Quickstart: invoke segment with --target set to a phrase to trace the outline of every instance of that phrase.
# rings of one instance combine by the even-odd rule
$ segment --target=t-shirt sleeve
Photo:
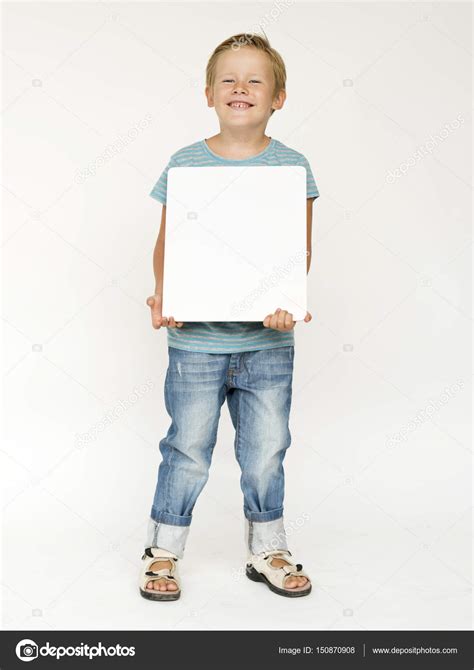
[[[319,191],[317,186],[309,163],[306,157],[302,156],[301,165],[306,168],[307,177],[306,181],[307,187],[307,198],[315,198],[319,197]]]
[[[173,155],[169,160],[165,168],[161,174],[158,180],[149,194],[149,195],[163,204],[166,205],[167,199],[167,184],[168,172],[171,167],[176,167],[176,162]]]

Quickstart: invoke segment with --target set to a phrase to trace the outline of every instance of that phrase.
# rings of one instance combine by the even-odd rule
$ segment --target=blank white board
[[[306,281],[307,249],[306,244],[306,169],[302,166],[225,166],[221,167],[186,167],[170,168],[168,174],[163,289],[163,314],[179,321],[260,321],[279,307],[292,313],[295,321],[305,319],[307,298]]]

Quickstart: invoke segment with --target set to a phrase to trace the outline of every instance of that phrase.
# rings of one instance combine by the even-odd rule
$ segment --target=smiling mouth
[[[230,102],[226,104],[233,109],[241,110],[241,109],[245,110],[255,106],[249,103],[239,102]]]

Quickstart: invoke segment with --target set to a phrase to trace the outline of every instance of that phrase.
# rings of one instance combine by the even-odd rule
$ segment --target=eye
[[[231,82],[235,81],[232,79],[225,79],[227,80],[223,80],[223,83]],[[259,80],[250,80],[250,82],[261,83]]]

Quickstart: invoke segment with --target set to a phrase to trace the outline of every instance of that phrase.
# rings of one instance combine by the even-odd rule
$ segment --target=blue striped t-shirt
[[[288,332],[283,332],[263,326],[263,322],[185,322],[181,328],[167,328],[167,340],[168,346],[191,351],[210,353],[234,353],[294,345],[294,329]],[[204,139],[182,148],[173,154],[157,182],[150,193],[151,197],[166,205],[167,195],[167,172],[172,167],[241,166],[251,165],[286,166],[296,165],[305,166],[307,173],[307,198],[318,198],[319,194],[310,166],[304,155],[292,149],[272,137],[270,142],[264,150],[249,158],[237,160],[224,158],[214,153],[209,147]]]

